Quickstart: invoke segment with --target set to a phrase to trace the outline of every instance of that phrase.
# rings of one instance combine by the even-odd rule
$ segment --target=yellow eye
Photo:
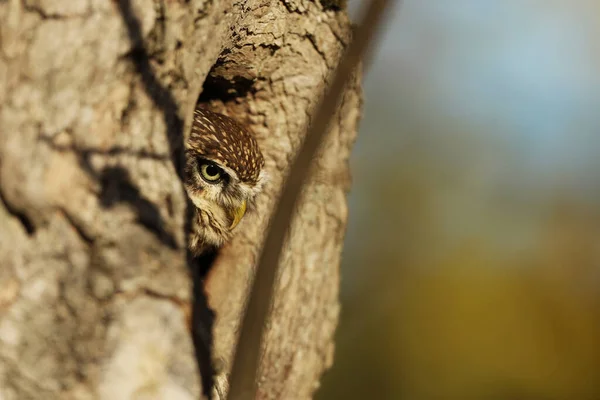
[[[222,177],[222,171],[219,167],[214,164],[210,163],[205,163],[200,166],[200,170],[202,178],[209,182],[213,183],[219,181]]]

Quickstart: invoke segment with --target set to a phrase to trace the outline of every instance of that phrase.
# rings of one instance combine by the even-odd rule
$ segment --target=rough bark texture
[[[188,124],[199,93],[201,105],[226,113],[249,125],[261,144],[271,178],[255,212],[245,217],[234,240],[222,250],[205,280],[209,301],[216,315],[213,358],[218,361],[217,394],[224,393],[241,312],[264,230],[284,173],[304,133],[309,114],[324,89],[325,80],[349,39],[350,25],[344,12],[320,3],[298,0],[203,1],[199,0],[0,0],[0,399],[194,399],[201,391],[186,318],[191,295],[183,239],[185,196],[170,156],[181,139],[180,119]],[[324,369],[332,363],[333,335],[338,315],[339,258],[346,218],[347,160],[356,131],[360,102],[358,85],[355,81],[348,89],[310,185],[306,189],[285,253],[261,366],[260,398],[299,399],[310,398]]]

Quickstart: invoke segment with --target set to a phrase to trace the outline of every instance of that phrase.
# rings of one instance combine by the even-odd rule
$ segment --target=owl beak
[[[246,201],[243,201],[243,202],[240,207],[234,210],[232,210],[233,217],[233,221],[230,227],[230,230],[234,229],[239,223],[244,215],[246,211]]]

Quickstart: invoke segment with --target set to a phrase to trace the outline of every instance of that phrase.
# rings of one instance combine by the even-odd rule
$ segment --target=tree
[[[283,175],[305,132],[309,115],[351,34],[349,20],[339,4],[287,0],[266,2],[198,1],[8,0],[0,3],[0,283],[0,397],[8,399],[49,398],[149,398],[196,399],[201,386],[188,325],[191,294],[184,235],[186,199],[176,169],[179,150],[196,104],[224,112],[250,126],[261,144],[271,178],[254,213],[245,217],[234,240],[219,252],[205,278],[205,293],[215,318],[213,327],[208,309],[206,337],[212,337],[211,357],[217,367],[217,387],[224,391],[240,316],[268,217],[282,183]],[[356,80],[347,91],[294,220],[286,247],[261,363],[260,398],[309,398],[318,385],[319,376],[332,362],[334,331],[338,314],[338,266],[346,217],[347,161],[357,127],[361,97]],[[210,382],[210,369],[202,368],[202,382]]]

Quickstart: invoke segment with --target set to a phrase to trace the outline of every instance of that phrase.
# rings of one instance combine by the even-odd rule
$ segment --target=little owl
[[[185,187],[189,197],[196,208],[189,243],[190,249],[196,256],[208,249],[220,247],[230,238],[234,229],[238,224],[262,187],[264,179],[264,159],[256,141],[249,131],[230,117],[198,108],[195,112],[190,135],[186,143]]]

